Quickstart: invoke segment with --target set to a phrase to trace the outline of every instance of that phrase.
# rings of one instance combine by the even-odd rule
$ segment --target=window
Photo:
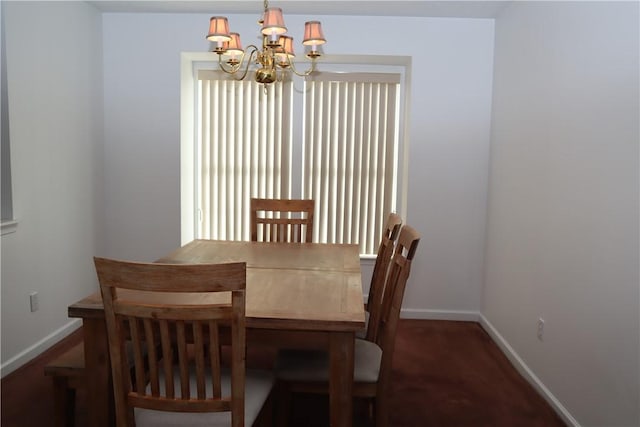
[[[0,131],[0,156],[1,162],[0,167],[1,175],[0,179],[1,187],[1,223],[0,228],[3,235],[14,231],[17,224],[13,216],[13,204],[10,154],[8,98],[8,91],[5,38],[4,33],[4,15],[0,9],[0,37],[1,41],[0,54],[0,62],[1,66],[0,73],[0,123],[2,123]]]
[[[375,256],[385,218],[390,211],[402,212],[404,207],[402,186],[405,126],[402,113],[406,102],[405,70],[410,63],[405,59],[382,70],[387,64],[375,65],[375,72],[365,65],[336,67],[328,72],[317,73],[305,79],[287,80],[265,86],[248,79],[239,82],[216,70],[210,63],[198,61],[204,55],[193,54],[183,62],[182,181],[183,243],[195,238],[249,240],[249,201],[251,197],[313,198],[316,202],[314,242],[359,243],[362,256]],[[323,69],[330,68],[323,62]]]

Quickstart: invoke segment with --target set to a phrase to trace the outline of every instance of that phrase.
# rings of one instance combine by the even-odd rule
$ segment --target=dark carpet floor
[[[393,372],[391,396],[391,412],[390,427],[564,427],[565,425],[540,395],[523,379],[496,345],[477,323],[402,319],[399,324]],[[1,426],[6,427],[43,427],[52,425],[53,403],[51,378],[43,376],[43,368],[47,362],[82,339],[78,331],[21,368],[1,380]],[[325,397],[299,395],[294,397],[290,426],[326,427],[328,423],[328,402]],[[249,348],[248,365],[264,365],[269,363],[272,352]],[[369,426],[366,404],[357,401],[354,405],[354,427]],[[77,397],[76,427],[87,427],[85,397],[80,391]]]

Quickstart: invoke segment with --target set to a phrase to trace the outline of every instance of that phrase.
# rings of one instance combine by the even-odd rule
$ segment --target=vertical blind
[[[260,84],[250,79],[236,82],[219,71],[199,70],[198,75],[197,113],[199,118],[197,163],[198,201],[199,219],[198,238],[234,240],[250,240],[249,213],[250,197],[279,198],[291,198],[291,123],[293,86],[291,80],[267,85]]]
[[[383,226],[387,216],[396,207],[396,193],[399,122],[399,96],[400,74],[360,73],[317,73],[305,79],[304,128],[303,197],[316,199],[316,210],[313,241],[332,243],[359,243],[361,254],[375,254],[380,240]]]
[[[196,177],[197,206],[200,214],[197,237],[207,239],[250,240],[249,205],[251,197],[272,198],[292,198],[292,179],[301,183],[301,194],[293,197],[314,199],[316,205],[313,241],[325,243],[359,243],[361,254],[375,255],[386,216],[396,208],[397,169],[401,75],[393,73],[315,73],[305,79],[302,97],[294,99],[294,85],[290,80],[267,85],[259,84],[250,79],[235,81],[219,71],[201,69],[198,73],[197,106],[198,115]],[[301,159],[292,159],[293,108],[302,109],[303,130],[298,143],[302,146]],[[294,177],[292,163],[301,164],[301,175]],[[301,102],[301,106],[293,107],[296,99]]]

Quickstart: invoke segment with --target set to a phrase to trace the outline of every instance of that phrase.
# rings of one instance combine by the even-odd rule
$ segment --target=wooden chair
[[[75,412],[76,390],[83,388],[86,380],[84,358],[84,343],[81,342],[47,364],[44,369],[44,374],[53,378],[54,398],[54,420],[53,422],[55,427],[73,427],[75,424]]]
[[[241,427],[253,424],[270,393],[274,380],[271,371],[245,371],[246,330],[245,313],[246,263],[214,264],[151,264],[94,258],[103,300],[111,361],[117,426],[226,426]],[[221,365],[220,346],[227,333],[231,341],[230,373]],[[130,357],[126,349],[127,342],[131,342],[132,352]],[[130,361],[134,370],[133,380],[129,370]]]
[[[388,427],[389,411],[388,398],[396,331],[406,284],[409,276],[412,262],[421,236],[410,226],[405,225],[401,230],[386,280],[383,296],[379,331],[375,342],[359,339],[355,343],[353,396],[373,399],[375,423],[376,427]],[[278,426],[286,425],[289,408],[290,392],[313,393],[328,393],[329,361],[327,353],[323,351],[293,350],[283,350],[278,353],[276,364],[276,375],[278,382],[281,419]]]
[[[380,312],[382,304],[382,299],[386,277],[395,246],[395,242],[399,234],[400,228],[402,224],[402,219],[397,213],[390,213],[384,227],[373,270],[370,285],[367,302],[365,305],[365,309],[368,315],[367,320],[366,335],[364,336],[368,341],[375,342],[379,327]]]
[[[267,199],[251,198],[250,209],[251,241],[281,242],[311,242],[313,233],[314,213],[315,204],[313,200],[291,199]]]

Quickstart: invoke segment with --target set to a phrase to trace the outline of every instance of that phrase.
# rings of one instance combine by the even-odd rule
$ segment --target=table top
[[[359,249],[357,245],[345,244],[293,243],[285,243],[207,240],[194,240],[160,259],[156,262],[171,263],[215,263],[246,262],[248,269],[256,268],[291,269],[333,271],[348,271],[360,273]]]
[[[248,328],[330,331],[358,331],[364,329],[365,321],[358,245],[299,243],[274,243],[206,240],[195,240],[156,261],[166,263],[214,263],[247,262],[246,322]],[[69,306],[69,317],[100,317],[104,315],[100,293],[96,293]],[[211,297],[200,294],[172,294],[171,301],[192,304],[225,302],[226,296]],[[137,299],[142,294],[131,292],[121,294],[128,299]]]

